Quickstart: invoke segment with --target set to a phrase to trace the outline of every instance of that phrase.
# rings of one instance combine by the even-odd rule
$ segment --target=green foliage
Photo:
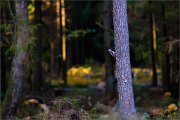
[[[14,27],[14,24],[6,23],[5,23],[1,25],[0,28],[2,32],[3,37],[2,38],[2,42],[1,47],[4,48],[5,55],[6,55],[9,60],[11,60],[17,51],[14,41],[15,41],[15,37],[13,37],[14,32],[13,34],[14,29],[13,31]]]
[[[175,120],[179,118],[180,117],[178,112],[174,112],[168,113],[165,111],[162,116],[162,119],[174,119]]]
[[[149,26],[149,22],[146,17],[149,17],[145,15],[148,14],[143,12],[145,8],[144,7],[146,4],[146,2],[136,2],[132,1],[134,2],[129,2],[128,7],[128,22],[130,27],[129,28],[130,47],[131,59],[132,66],[136,66],[136,67],[140,66],[145,67],[149,67],[149,66],[151,63],[150,46],[149,48],[150,44]]]
[[[28,32],[28,36],[29,35],[27,39],[30,39],[25,41],[28,41],[28,43],[26,42],[23,43],[28,45],[27,46],[25,45],[17,48],[16,44],[17,38],[18,33],[20,36],[22,31],[17,32],[16,30],[19,24],[22,24],[22,22],[28,22],[23,19],[13,18],[16,19],[16,23],[15,21],[11,21],[13,22],[12,24],[8,23],[5,23],[0,26],[0,28],[3,32],[4,36],[3,37],[3,42],[2,47],[5,47],[5,55],[9,58],[7,59],[12,59],[14,55],[21,51],[25,51],[26,52],[30,55],[32,55],[32,48],[33,50],[36,44],[36,40],[37,40],[34,34],[34,33],[40,26],[41,25],[36,25],[28,27],[28,30],[25,31]],[[18,19],[18,23],[17,25],[17,21]]]
[[[145,112],[143,115],[143,120],[149,120],[150,116],[149,114]]]
[[[92,108],[91,109],[88,113],[88,119],[91,120],[95,120],[99,118],[99,114],[96,108],[94,107]]]
[[[29,15],[34,13],[35,10],[34,3],[31,2],[28,6],[28,13]]]
[[[12,45],[5,51],[5,55],[7,55],[9,60],[11,60],[15,54],[16,52],[17,54],[17,50],[15,46],[16,45]]]
[[[75,30],[70,32],[67,37],[68,40],[80,38],[78,37],[84,37],[86,34],[95,32],[97,30],[93,29],[84,29],[86,30],[82,29],[78,29],[80,30]]]
[[[14,26],[13,24],[3,23],[5,24],[1,24],[0,28],[3,32],[4,30],[4,33],[8,33],[9,31],[9,33],[13,31],[12,30]]]
[[[74,97],[60,97],[58,103],[59,104],[58,108],[62,108],[64,105],[69,104],[73,106],[74,107],[78,107],[78,100]]]
[[[30,64],[33,63],[32,64],[36,62],[37,60],[37,53],[36,49],[37,43],[37,39],[35,35],[35,33],[40,26],[41,25],[31,25],[33,26],[29,26],[29,42],[27,47],[26,50],[27,55],[31,62],[31,63],[28,64]]]

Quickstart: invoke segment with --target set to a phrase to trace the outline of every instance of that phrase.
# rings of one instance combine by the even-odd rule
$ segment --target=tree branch
[[[103,29],[108,31],[112,33],[114,33],[113,30],[104,26],[99,22],[95,21],[97,22],[94,23]]]

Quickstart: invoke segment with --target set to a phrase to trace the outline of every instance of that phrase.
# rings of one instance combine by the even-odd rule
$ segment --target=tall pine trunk
[[[17,35],[16,48],[17,50],[15,55],[13,59],[11,71],[12,71],[12,79],[10,83],[9,84],[8,90],[5,98],[3,102],[3,109],[2,113],[3,117],[9,117],[15,114],[20,96],[22,88],[23,80],[23,62],[25,59],[27,46],[28,44],[28,36],[27,11],[27,1],[25,0],[16,0],[16,6],[15,4],[16,11],[17,23],[16,21],[17,27]]]
[[[155,15],[152,11],[150,14],[150,31],[151,35],[150,44],[151,55],[152,67],[153,77],[152,86],[156,87],[157,85],[157,77],[156,62],[156,26]],[[153,2],[149,1],[150,4],[153,4],[151,3]]]
[[[62,78],[64,82],[64,85],[67,85],[67,62],[66,55],[67,57],[66,48],[66,20],[65,5],[65,0],[61,0],[61,17],[62,31],[62,59],[63,63],[61,64],[63,64],[62,68],[63,66],[62,73]]]
[[[127,120],[131,120],[136,119],[136,112],[134,102],[134,97],[132,83],[131,68],[130,59],[129,40],[128,22],[127,15],[127,1],[125,0],[113,0],[113,21],[114,25],[115,43],[115,49],[116,69],[116,74],[118,90],[119,102],[119,111],[121,118]]]

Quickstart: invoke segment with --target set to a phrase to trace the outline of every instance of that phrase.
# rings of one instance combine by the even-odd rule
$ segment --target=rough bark
[[[113,21],[114,25],[115,43],[115,48],[116,70],[116,74],[118,90],[119,102],[119,111],[121,118],[126,120],[131,119],[131,120],[136,119],[136,112],[134,102],[134,97],[132,84],[131,67],[130,60],[129,41],[128,23],[127,16],[127,1],[125,0],[113,0]]]
[[[25,51],[27,47],[28,41],[27,16],[27,1],[25,0],[19,0],[21,1],[16,1],[16,7],[15,5],[16,10],[17,22],[17,37],[16,46],[17,50],[15,55],[13,59],[12,66],[12,79],[10,84],[9,85],[6,97],[4,101],[5,102],[3,108],[4,108],[3,111],[2,115],[7,118],[8,117],[13,115],[16,111],[18,102],[20,97],[23,81],[23,62],[25,59],[25,55],[26,55]]]
[[[111,48],[111,40],[110,31],[104,30],[104,48],[105,64],[105,79],[107,87],[106,88],[106,93],[110,95],[113,95],[114,94],[113,87],[114,87],[113,84],[113,79],[114,81],[113,74],[113,68],[112,61],[111,57],[108,52],[108,49]],[[103,24],[105,28],[110,29],[111,27],[111,20],[110,11],[109,6],[110,8],[110,2],[108,0],[104,0],[104,15]]]

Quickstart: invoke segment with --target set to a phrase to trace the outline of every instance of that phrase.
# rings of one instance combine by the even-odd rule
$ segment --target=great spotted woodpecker
[[[108,49],[108,51],[111,55],[111,56],[115,58],[116,57],[115,52],[110,49]]]

